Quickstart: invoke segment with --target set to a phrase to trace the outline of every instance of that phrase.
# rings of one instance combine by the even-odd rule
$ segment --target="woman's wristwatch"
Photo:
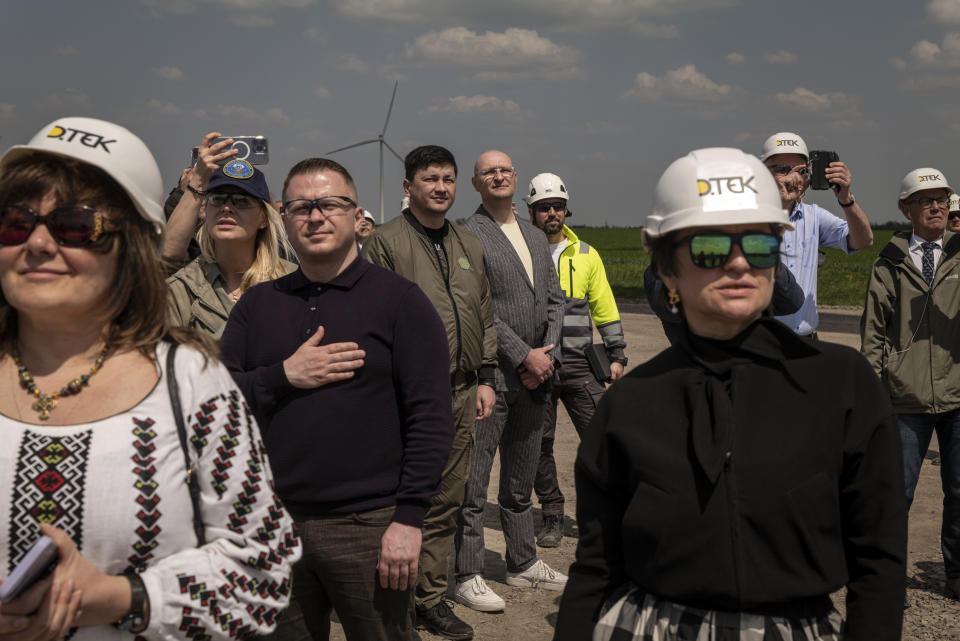
[[[147,628],[148,620],[146,612],[148,604],[148,595],[142,579],[135,571],[128,571],[123,575],[129,582],[131,590],[131,603],[129,611],[113,624],[118,629],[135,633],[143,632]]]

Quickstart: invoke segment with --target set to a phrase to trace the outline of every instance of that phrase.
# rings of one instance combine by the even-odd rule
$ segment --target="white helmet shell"
[[[14,146],[6,151],[0,161],[0,172],[9,163],[31,153],[40,152],[78,160],[100,168],[119,184],[131,199],[141,216],[155,225],[159,234],[165,228],[165,218],[162,206],[163,190],[161,174],[153,155],[140,139],[124,127],[98,119],[79,117],[64,117],[56,120],[44,127],[25,145]]]
[[[915,192],[927,189],[936,189],[940,188],[947,189],[949,193],[953,193],[952,189],[949,185],[943,173],[939,170],[934,168],[927,167],[916,169],[905,175],[902,181],[899,196],[899,200],[903,200],[907,198]]]
[[[552,173],[542,173],[537,175],[530,181],[528,189],[528,194],[525,200],[528,205],[532,205],[540,200],[548,198],[560,198],[565,200],[569,200],[569,195],[563,182],[560,177]]]
[[[760,155],[760,160],[765,160],[770,157],[779,154],[798,154],[802,155],[809,161],[809,154],[805,141],[798,135],[791,132],[778,132],[767,138],[763,145],[762,151]]]
[[[949,211],[952,212],[960,211],[960,195],[954,193],[950,195],[949,206]]]
[[[652,213],[646,219],[642,237],[644,247],[649,250],[651,240],[677,230],[698,227],[744,224],[777,224],[793,230],[786,211],[782,208],[778,187],[769,170],[754,156],[734,148],[707,148],[693,151],[672,163],[664,172],[656,186]]]

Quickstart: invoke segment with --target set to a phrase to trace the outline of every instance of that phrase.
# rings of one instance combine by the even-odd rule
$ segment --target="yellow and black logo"
[[[922,175],[918,177],[919,182],[936,181],[942,180],[939,174],[930,174],[928,175]]]
[[[780,139],[776,141],[776,146],[780,147],[781,146],[785,146],[798,147],[800,143],[796,140],[792,139]]]
[[[66,142],[78,142],[86,147],[95,148],[102,148],[106,153],[110,153],[109,144],[116,142],[116,139],[108,140],[102,135],[71,128],[54,125],[46,137],[62,140]]]
[[[703,179],[703,178],[697,180],[697,184],[698,192],[701,197],[709,195],[738,194],[746,193],[748,190],[756,194],[758,193],[754,185],[755,176],[744,177],[740,176],[728,176],[724,177],[719,177]]]

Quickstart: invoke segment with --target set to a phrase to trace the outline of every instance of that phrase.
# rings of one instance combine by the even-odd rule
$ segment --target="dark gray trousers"
[[[500,460],[500,474],[498,500],[500,521],[506,542],[506,563],[508,571],[519,572],[526,570],[536,561],[536,552],[531,495],[538,462],[545,404],[534,400],[527,390],[512,392],[497,392],[495,409],[490,418],[476,423],[474,450],[462,508],[458,514],[456,536],[456,578],[461,582],[484,572],[484,544],[483,517],[493,459],[499,448]]]

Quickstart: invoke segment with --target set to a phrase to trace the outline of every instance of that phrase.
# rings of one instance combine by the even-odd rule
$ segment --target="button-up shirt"
[[[776,318],[801,335],[808,335],[814,332],[818,325],[817,302],[818,252],[819,247],[829,247],[842,250],[849,255],[856,251],[848,248],[848,223],[815,204],[796,203],[789,218],[795,229],[786,231],[781,244],[781,259],[794,276],[806,296],[800,311],[787,316],[779,316]]]
[[[909,245],[909,254],[914,264],[921,273],[923,272],[922,262],[923,252],[922,244],[928,241],[919,237],[915,234],[911,234]],[[932,241],[936,246],[933,250],[934,267],[939,264],[942,253],[942,244],[943,240],[942,237]]]

